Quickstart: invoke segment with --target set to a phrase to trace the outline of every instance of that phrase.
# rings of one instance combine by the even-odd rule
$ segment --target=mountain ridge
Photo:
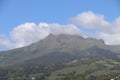
[[[78,35],[64,35],[66,34],[56,35],[50,34],[50,35],[43,39],[37,42],[25,47],[15,49],[7,51],[1,52],[0,53],[0,62],[1,62],[0,64],[5,66],[8,65],[12,65],[22,63],[20,62],[30,61],[41,57],[47,55],[54,53],[61,53],[59,54],[65,53],[69,53],[70,55],[74,55],[76,53],[81,53],[83,51],[93,48],[95,48],[95,46],[100,49],[103,50],[107,50],[109,53],[109,51],[113,53],[119,53],[119,45],[118,47],[117,45],[118,49],[116,49],[111,46],[106,45],[102,40],[99,40],[91,38],[84,38]]]

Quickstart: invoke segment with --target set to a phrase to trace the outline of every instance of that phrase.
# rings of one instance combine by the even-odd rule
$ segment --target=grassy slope
[[[119,64],[120,66],[120,63],[110,59],[106,59],[104,60],[96,61],[91,64],[87,65],[89,64],[79,64],[70,66],[69,64],[69,66],[57,71],[53,72],[52,72],[51,76],[48,77],[48,80],[55,80],[59,78],[60,78],[62,77],[57,75],[60,74],[68,74],[72,72],[73,71],[74,71],[78,74],[86,74],[86,78],[92,75],[99,76],[104,74],[115,73],[113,72],[118,73],[120,73],[118,70],[109,70],[112,68],[116,65]],[[102,65],[100,66],[105,66],[105,68],[101,68],[100,70],[99,66]],[[88,71],[91,71],[89,75]]]

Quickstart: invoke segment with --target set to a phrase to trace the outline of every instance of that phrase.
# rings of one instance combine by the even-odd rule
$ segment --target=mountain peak
[[[49,37],[55,37],[55,34],[54,36],[51,32],[48,36]]]
[[[61,34],[57,36],[63,38],[68,37],[73,38],[77,37],[83,39],[84,39],[82,36],[78,35],[73,35],[65,34]]]
[[[85,39],[83,37],[79,35],[75,35],[63,34],[55,35],[51,33],[44,39],[42,40],[51,39],[60,39],[58,40],[63,39],[69,39],[67,40],[72,39]]]
[[[1,51],[0,56],[1,56],[0,58],[1,64],[8,63],[11,61],[14,63],[12,64],[21,63],[19,62],[35,59],[37,59],[42,56],[47,55],[56,54],[54,55],[59,57],[59,55],[62,55],[58,53],[68,53],[64,55],[66,55],[71,54],[69,55],[73,54],[72,55],[76,53],[81,53],[81,51],[85,51],[89,49],[92,49],[89,51],[95,50],[99,50],[99,51],[104,49],[109,50],[113,51],[112,50],[112,49],[105,45],[102,40],[100,40],[92,38],[84,38],[78,35],[73,35],[61,34],[59,35],[49,34],[47,37],[41,40],[26,47],[16,49],[9,51],[7,51],[3,53]],[[18,62],[13,62],[14,59],[19,59],[15,61],[20,61]],[[5,62],[1,62],[4,60],[5,60]],[[116,52],[119,52],[119,48],[118,51]],[[21,58],[22,56],[22,60]],[[48,59],[47,57],[46,59]],[[9,65],[11,65],[10,63]]]

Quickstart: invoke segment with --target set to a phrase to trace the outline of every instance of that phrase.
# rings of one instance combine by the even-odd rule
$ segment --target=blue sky
[[[75,21],[71,21],[71,19],[79,14],[86,12],[86,13],[90,11],[94,15],[100,14],[100,15],[104,16],[104,20],[108,21],[109,23],[113,25],[112,23],[116,21],[113,21],[118,18],[120,15],[120,1],[118,0],[0,0],[0,27],[1,25],[0,34],[3,36],[1,37],[2,39],[4,35],[4,38],[10,43],[8,44],[13,44],[12,42],[16,41],[11,39],[11,32],[13,32],[15,28],[22,24],[29,23],[33,23],[36,25],[43,22],[47,24],[53,25],[50,23],[55,23],[63,26],[64,25],[72,24],[80,28],[82,26],[81,30],[84,27],[82,27],[87,25],[82,25],[82,23],[80,23],[80,25],[75,23]],[[97,32],[97,30],[88,28],[90,26],[86,27],[85,28],[85,30]],[[3,48],[4,45],[2,43],[2,47],[0,47],[1,48]],[[105,38],[101,37],[99,38],[103,38],[103,39]],[[4,40],[3,38],[1,41]],[[111,44],[113,42],[112,40]],[[107,40],[106,38],[105,40]]]

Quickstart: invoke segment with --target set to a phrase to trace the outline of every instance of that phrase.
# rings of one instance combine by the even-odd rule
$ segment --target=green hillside
[[[42,40],[25,47],[19,48],[12,50],[1,52],[0,53],[0,80],[29,80],[33,77],[36,77],[37,79],[38,80],[109,80],[112,78],[119,78],[120,74],[120,46],[118,45],[107,45],[101,40],[94,39],[90,38],[84,38],[80,36],[74,35],[54,35],[50,34],[49,36]]]

